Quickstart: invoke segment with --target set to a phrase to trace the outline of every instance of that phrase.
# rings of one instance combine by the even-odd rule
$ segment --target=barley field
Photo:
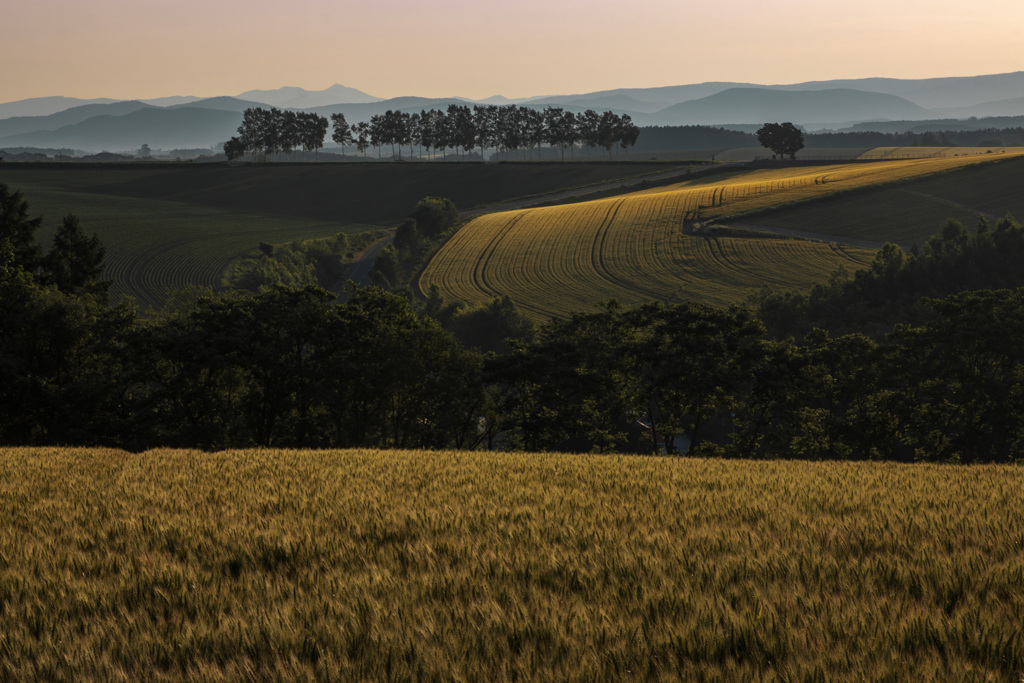
[[[865,248],[755,236],[733,237],[695,234],[691,228],[697,222],[719,221],[853,190],[887,185],[979,165],[994,158],[991,154],[892,161],[741,170],[589,202],[482,215],[465,226],[430,260],[418,283],[423,294],[435,283],[445,296],[479,304],[501,294],[510,296],[530,317],[540,320],[591,307],[595,303],[614,298],[631,305],[653,300],[668,302],[697,301],[720,305],[739,302],[764,285],[779,289],[806,290],[841,266],[852,272],[870,263],[874,251]]]
[[[1024,673],[1024,469],[1017,467],[730,461],[617,456],[375,451],[152,451],[136,455],[107,449],[0,449],[0,680],[581,680],[1019,680]]]

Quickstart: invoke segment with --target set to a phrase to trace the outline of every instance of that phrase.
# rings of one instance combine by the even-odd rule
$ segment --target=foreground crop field
[[[497,295],[507,295],[536,320],[586,309],[594,303],[613,298],[629,303],[657,300],[672,302],[694,300],[717,304],[737,302],[764,284],[780,289],[807,289],[841,265],[851,272],[867,264],[873,256],[868,249],[758,237],[733,238],[693,235],[686,228],[691,222],[722,220],[852,190],[886,185],[991,162],[991,154],[879,162],[741,170],[591,202],[483,215],[465,226],[429,263],[419,282],[424,294],[435,283],[446,296],[478,304]]]
[[[206,679],[464,680],[757,679],[826,680],[1017,680],[1024,672],[1024,470],[1014,467],[722,461],[635,457],[433,452],[155,451],[139,454],[102,450],[0,449],[0,678],[12,680],[201,678]]]
[[[115,281],[113,297],[132,296],[142,309],[163,307],[172,291],[191,286],[218,287],[227,264],[263,242],[277,244],[397,225],[425,195],[448,196],[463,209],[551,191],[573,188],[675,168],[675,165],[561,164],[300,164],[227,166],[219,164],[4,164],[0,168],[0,182],[24,193],[32,215],[44,215],[44,226],[39,236],[45,244],[65,214],[76,213],[86,231],[98,233],[107,250],[107,277]]]

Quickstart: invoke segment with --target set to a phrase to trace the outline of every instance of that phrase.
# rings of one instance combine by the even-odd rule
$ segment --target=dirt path
[[[347,302],[349,295],[344,288],[344,284],[351,280],[361,288],[369,284],[369,273],[378,254],[394,239],[392,235],[379,240],[366,249],[360,257],[354,264],[352,269],[347,278],[336,288],[337,300],[339,304]]]

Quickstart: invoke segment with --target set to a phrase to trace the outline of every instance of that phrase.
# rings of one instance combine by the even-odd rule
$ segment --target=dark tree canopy
[[[102,276],[103,246],[67,215],[44,256],[31,235],[38,225],[21,194],[0,184],[0,445],[103,445],[134,449],[162,446],[213,448],[281,447],[490,448],[569,451],[664,452],[758,458],[938,460],[966,462],[1023,462],[1024,443],[1024,226],[1007,216],[992,227],[982,218],[973,233],[951,219],[918,251],[905,255],[896,245],[885,245],[869,268],[815,287],[807,294],[761,295],[756,308],[652,303],[631,309],[612,302],[544,324],[538,332],[506,296],[475,306],[444,299],[436,287],[419,304],[407,286],[441,236],[457,228],[458,209],[445,198],[424,198],[372,271],[383,284],[401,284],[396,292],[350,286],[345,303],[319,287],[267,285],[254,292],[200,293],[147,320],[137,320],[128,305],[109,306]],[[278,250],[263,244],[264,261]]]
[[[42,223],[42,217],[29,218],[29,204],[20,191],[12,191],[5,185],[0,182],[0,240],[9,240],[14,258],[18,263],[28,270],[34,269],[41,255],[40,250],[35,240],[35,233]]]
[[[756,133],[758,141],[762,146],[768,148],[775,154],[781,156],[788,155],[791,159],[795,158],[795,153],[804,148],[804,136],[802,131],[788,121],[784,123],[765,123]]]

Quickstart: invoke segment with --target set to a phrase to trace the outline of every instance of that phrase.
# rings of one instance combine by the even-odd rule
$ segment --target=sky
[[[557,0],[108,0],[1,0],[4,18],[0,31],[0,102],[55,95],[83,98],[145,99],[177,95],[205,97],[292,86],[318,91],[338,83],[384,98],[407,95],[480,99],[499,94],[511,98],[588,92],[625,87],[653,87],[716,81],[774,84],[861,77],[925,78],[1003,73],[1024,70],[1023,0]]]

